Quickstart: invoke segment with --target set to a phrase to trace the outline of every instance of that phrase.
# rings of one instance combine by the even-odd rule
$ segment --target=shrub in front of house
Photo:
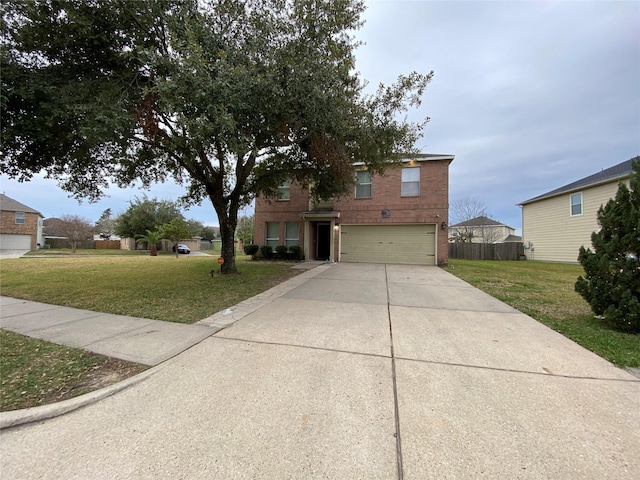
[[[256,259],[256,255],[260,248],[258,245],[254,244],[248,244],[243,247],[244,252],[246,255],[250,255],[254,260]]]
[[[301,260],[303,256],[302,252],[302,248],[296,245],[294,246],[289,247],[289,258],[296,261],[300,261]]]
[[[261,256],[266,259],[271,259],[273,255],[273,248],[268,245],[264,245],[260,247]]]
[[[277,258],[281,260],[286,260],[287,256],[288,247],[284,245],[279,245],[275,247],[276,254],[276,258]]]

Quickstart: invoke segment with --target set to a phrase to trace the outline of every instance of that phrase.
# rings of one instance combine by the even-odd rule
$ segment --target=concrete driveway
[[[0,259],[11,258],[19,258],[29,252],[29,250],[16,250],[4,249],[0,249]]]
[[[475,478],[640,479],[640,381],[540,324],[438,268],[389,265],[337,264],[317,267],[294,289],[246,310],[242,319],[154,369],[154,374],[130,388],[90,406],[50,420],[3,431],[0,446],[1,473],[4,478],[127,478],[380,479]]]

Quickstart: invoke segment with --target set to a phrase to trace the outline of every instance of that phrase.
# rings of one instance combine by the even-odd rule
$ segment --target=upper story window
[[[583,211],[583,204],[582,193],[581,192],[570,195],[570,206],[571,216],[575,216],[582,215]]]
[[[24,224],[25,222],[25,213],[23,212],[16,212],[15,215],[15,224]]]
[[[371,181],[371,175],[369,171],[364,170],[356,172],[356,187],[355,198],[369,198],[372,196]]]
[[[401,196],[420,196],[420,167],[409,167],[402,169],[402,177]]]
[[[291,184],[290,180],[288,180],[279,185],[278,187],[277,196],[277,200],[282,201],[290,200],[290,188]]]

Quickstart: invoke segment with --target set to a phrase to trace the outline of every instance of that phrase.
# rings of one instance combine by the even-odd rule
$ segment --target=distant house
[[[518,204],[522,209],[522,224],[525,253],[528,259],[563,262],[577,262],[580,246],[591,247],[591,233],[600,229],[597,221],[597,210],[616,195],[619,182],[623,182],[629,185],[629,180],[632,170],[632,159],[631,159]]]
[[[475,218],[449,226],[449,242],[496,243],[521,241],[520,237],[515,235],[515,229],[485,216],[480,216]]]
[[[394,263],[432,265],[447,263],[448,174],[453,155],[421,154],[403,161],[401,165],[389,167],[383,176],[373,174],[356,164],[353,173],[356,182],[352,194],[316,202],[310,196],[308,190],[290,181],[280,185],[278,199],[270,199],[260,195],[256,200],[254,222],[254,242],[260,245],[277,246],[300,246],[306,259],[331,260],[345,262]]]
[[[0,194],[0,249],[7,250],[35,250],[44,243],[43,230],[43,216],[40,212],[17,201],[3,194]]]

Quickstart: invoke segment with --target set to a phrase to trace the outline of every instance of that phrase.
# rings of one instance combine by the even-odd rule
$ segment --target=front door
[[[318,222],[317,225],[316,259],[321,260],[329,260],[330,258],[331,227],[330,222]]]

